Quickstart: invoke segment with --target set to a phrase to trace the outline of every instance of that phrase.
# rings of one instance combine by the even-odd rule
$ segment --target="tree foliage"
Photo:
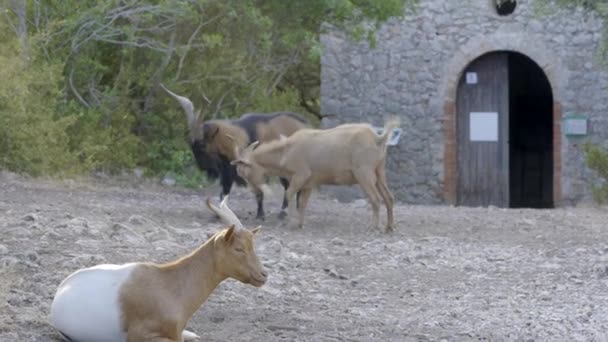
[[[592,171],[594,171],[599,178],[599,183],[595,184],[592,184],[592,192],[597,203],[604,204],[608,203],[608,149],[591,144],[586,144],[584,147],[585,157],[587,165]]]
[[[185,143],[186,124],[181,109],[157,87],[161,81],[175,91],[191,98],[207,118],[234,117],[246,112],[288,110],[309,114],[312,120],[320,119],[319,103],[320,37],[322,28],[335,27],[351,34],[354,38],[373,40],[374,32],[380,24],[414,6],[416,0],[182,0],[178,1],[158,0],[0,0],[0,70],[4,82],[0,88],[0,167],[31,173],[57,173],[98,169],[115,171],[141,164],[152,172],[177,171],[192,162]]]

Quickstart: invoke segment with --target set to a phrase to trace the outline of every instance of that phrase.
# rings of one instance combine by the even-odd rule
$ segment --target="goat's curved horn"
[[[258,146],[260,142],[258,141],[256,141],[247,146],[243,152],[247,152],[248,153],[252,151]],[[246,155],[248,154],[244,153],[242,154]]]
[[[211,203],[210,198],[206,198],[206,204],[209,209],[213,212],[220,217],[220,218],[224,223],[229,225],[234,224],[236,230],[245,228],[238,218],[227,205],[228,195],[226,195],[220,204],[220,208]]]
[[[194,111],[194,106],[192,102],[188,98],[178,95],[167,89],[161,82],[160,86],[169,94],[176,99],[184,110],[187,118],[189,127],[192,129],[197,119],[200,114],[200,110],[197,116]]]

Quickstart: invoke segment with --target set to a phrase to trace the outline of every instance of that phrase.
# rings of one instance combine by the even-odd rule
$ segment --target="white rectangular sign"
[[[566,135],[586,135],[587,133],[587,119],[585,118],[566,118],[564,121],[565,125],[564,125]]]
[[[470,141],[481,142],[498,142],[498,112],[470,112]]]
[[[469,84],[477,84],[478,82],[477,73],[475,72],[466,72],[466,83]]]

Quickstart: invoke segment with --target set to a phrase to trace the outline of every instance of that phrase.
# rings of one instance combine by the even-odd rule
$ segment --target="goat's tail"
[[[392,117],[385,121],[383,133],[382,134],[378,136],[378,140],[377,141],[379,146],[386,146],[386,145],[390,139],[392,132],[394,129],[399,127],[401,122],[400,121],[399,117],[395,116]]]

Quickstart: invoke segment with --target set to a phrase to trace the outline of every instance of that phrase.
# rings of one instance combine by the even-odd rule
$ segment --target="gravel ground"
[[[268,283],[260,289],[230,280],[222,283],[190,321],[189,328],[203,337],[203,341],[608,341],[608,212],[602,208],[589,207],[548,210],[507,210],[492,208],[396,205],[397,232],[388,235],[368,229],[371,213],[365,202],[341,203],[325,195],[313,194],[303,230],[292,228],[277,219],[281,190],[276,187],[275,196],[266,203],[267,217],[257,241],[258,254],[270,273]],[[3,172],[0,177],[0,341],[61,341],[47,319],[51,301],[59,281],[75,270],[101,263],[120,263],[132,261],[166,262],[190,251],[223,226],[204,208],[203,201],[207,195],[217,201],[218,187],[197,191],[156,185],[135,179],[94,179],[61,181],[35,180]],[[230,205],[247,226],[256,226],[254,197],[244,189],[234,189]]]

